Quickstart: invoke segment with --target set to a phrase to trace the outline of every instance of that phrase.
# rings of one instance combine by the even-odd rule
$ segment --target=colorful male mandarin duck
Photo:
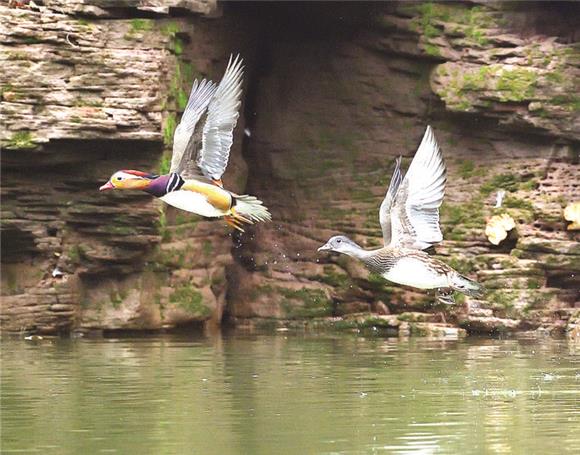
[[[317,251],[332,251],[349,255],[362,261],[369,270],[392,282],[421,289],[437,289],[437,300],[443,303],[454,304],[453,291],[458,291],[470,296],[479,296],[483,291],[482,285],[460,274],[444,263],[422,251],[443,240],[439,224],[439,208],[443,200],[446,180],[446,170],[441,153],[431,128],[428,126],[417,152],[405,176],[401,170],[401,156],[396,161],[396,166],[386,195],[380,207],[379,218],[383,233],[384,248],[368,251],[363,249],[345,236],[334,236]]]
[[[200,83],[196,80],[193,84],[189,99],[180,123],[175,130],[170,171],[167,175],[158,175],[132,170],[121,170],[112,175],[109,181],[100,187],[101,191],[111,189],[138,189],[149,193],[170,205],[180,209],[207,217],[223,217],[229,225],[243,232],[243,223],[252,224],[259,221],[271,221],[271,215],[262,202],[253,196],[235,194],[223,188],[221,178],[226,169],[233,140],[233,131],[238,120],[243,70],[241,58],[231,56],[222,81],[216,86],[213,82],[204,79]],[[205,116],[202,127],[196,127],[202,116]]]

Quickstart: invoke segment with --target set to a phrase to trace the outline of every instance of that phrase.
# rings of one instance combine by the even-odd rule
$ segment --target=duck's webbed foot
[[[436,292],[436,297],[438,302],[449,305],[451,304],[455,304],[454,296],[453,293],[453,289],[449,288],[438,288]]]

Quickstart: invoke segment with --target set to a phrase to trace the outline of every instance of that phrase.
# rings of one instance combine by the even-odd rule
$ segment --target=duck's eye
[[[337,239],[337,243],[341,243],[343,241],[341,239]]]
[[[123,179],[124,178],[119,176],[117,177],[116,178],[117,181],[122,181]]]

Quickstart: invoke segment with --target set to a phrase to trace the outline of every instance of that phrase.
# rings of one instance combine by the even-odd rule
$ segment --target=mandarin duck
[[[442,155],[431,128],[428,126],[421,143],[405,176],[401,170],[401,156],[396,161],[395,169],[386,194],[379,211],[379,219],[383,233],[384,247],[374,250],[365,250],[347,237],[340,235],[331,238],[317,251],[332,251],[348,255],[361,261],[371,271],[392,282],[420,289],[436,289],[437,301],[449,304],[454,303],[453,291],[476,297],[482,294],[483,289],[480,284],[462,275],[443,262],[432,257],[424,251],[443,239],[439,224],[439,208],[443,200],[446,180],[446,170]]]
[[[227,166],[235,128],[239,114],[243,70],[241,57],[231,58],[219,86],[209,80],[195,81],[180,123],[175,130],[171,163],[169,174],[159,175],[133,170],[121,170],[114,173],[106,184],[101,186],[99,190],[125,189],[142,190],[177,208],[207,217],[223,217],[230,226],[243,232],[243,224],[252,224],[259,221],[271,221],[271,215],[262,202],[253,196],[236,194],[223,188],[221,178]],[[203,126],[198,124],[203,115]]]

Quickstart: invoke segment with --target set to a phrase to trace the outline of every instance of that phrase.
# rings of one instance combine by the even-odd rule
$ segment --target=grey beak
[[[319,253],[321,251],[328,251],[333,249],[327,244],[329,243],[325,244],[319,248],[318,249]]]

